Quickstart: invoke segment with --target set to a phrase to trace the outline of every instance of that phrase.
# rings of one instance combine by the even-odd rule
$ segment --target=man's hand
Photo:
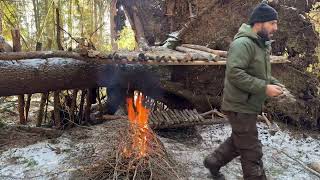
[[[277,85],[267,85],[266,90],[266,92],[267,96],[272,97],[276,97],[282,94],[283,92],[282,87],[281,87]]]

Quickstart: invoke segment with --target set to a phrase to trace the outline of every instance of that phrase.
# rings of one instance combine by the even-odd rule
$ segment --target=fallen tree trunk
[[[87,58],[79,54],[74,52],[60,51],[32,51],[28,52],[19,52],[21,53],[12,52],[0,53],[0,60],[13,60],[32,59],[44,59],[57,57],[66,58],[72,58],[80,60],[86,60]]]
[[[126,92],[129,84],[129,90],[139,90],[147,94],[155,94],[152,96],[160,96],[159,81],[155,74],[149,71],[150,67],[148,66],[138,64],[134,65],[123,64],[119,65],[115,64],[103,64],[92,62],[78,60],[70,58],[49,58],[47,59],[27,59],[19,61],[4,61],[0,60],[0,96],[7,96],[30,93],[45,93],[51,91],[74,89],[83,89],[99,87],[107,87],[114,88],[117,90],[121,89],[122,92]]]
[[[51,59],[37,59],[27,60],[16,62],[4,61],[0,61],[0,96],[6,96],[22,94],[29,93],[37,93],[58,90],[79,88],[90,87],[97,87],[97,74],[102,73],[102,69],[97,65],[80,61],[73,59],[69,59],[53,58]]]

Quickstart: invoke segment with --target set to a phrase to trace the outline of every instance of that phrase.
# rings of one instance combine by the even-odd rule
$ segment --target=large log
[[[79,88],[90,87],[97,87],[97,74],[102,73],[102,68],[98,65],[77,60],[68,58],[50,58],[48,59],[34,59],[19,61],[0,61],[0,96],[6,96],[22,94],[27,93],[37,93],[58,90]]]
[[[201,63],[192,61],[188,62],[177,62],[169,61],[173,57],[162,56],[168,51],[157,51],[145,52],[146,57],[156,56],[168,58],[168,62],[150,61],[145,60],[137,61],[140,56],[138,52],[105,54],[101,54],[96,57],[91,58],[72,52],[65,52],[61,51],[51,52],[45,52],[38,51],[34,52],[6,53],[0,53],[0,96],[5,96],[32,93],[36,93],[68,89],[77,89],[90,88],[100,86],[117,85],[118,80],[121,88],[127,88],[128,82],[132,81],[137,90],[142,89],[149,89],[148,92],[151,92],[149,87],[144,83],[144,79],[152,77],[144,72],[137,73],[135,70],[138,68],[145,69],[141,64],[152,65],[201,65],[224,65],[226,61],[216,62],[205,62]],[[186,55],[173,50],[174,53],[170,53],[171,56],[182,56]],[[276,63],[282,63],[286,61],[282,56],[280,59],[272,62]],[[136,61],[130,61],[130,58],[136,58]],[[155,87],[160,87],[157,85],[152,88],[154,92]],[[127,59],[124,61],[120,59],[125,58]],[[134,66],[129,64],[136,64]]]
[[[139,90],[145,92],[150,95],[155,97],[160,96],[159,87],[161,82],[153,74],[149,72],[149,66],[135,64],[137,65],[123,64],[108,64],[98,63],[93,59],[91,63],[89,60],[84,61],[71,58],[59,58],[38,59],[27,59],[16,61],[0,60],[0,96],[7,96],[30,93],[45,93],[51,91],[71,89],[82,89],[100,87],[108,87],[117,91],[126,92],[129,86],[130,90]]]

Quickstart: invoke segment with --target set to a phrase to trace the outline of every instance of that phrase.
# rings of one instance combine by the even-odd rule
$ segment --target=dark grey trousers
[[[205,165],[211,172],[218,171],[221,167],[225,165],[238,156],[240,156],[243,173],[244,180],[265,180],[266,178],[265,173],[263,168],[262,155],[263,157],[261,141],[258,138],[258,133],[256,125],[257,119],[257,114],[250,114],[231,112],[226,112],[227,115],[232,128],[232,132],[231,136],[224,142],[211,154],[204,161]]]

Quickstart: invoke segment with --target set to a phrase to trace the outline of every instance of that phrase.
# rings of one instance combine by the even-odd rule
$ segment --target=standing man
[[[257,115],[262,112],[262,107],[267,97],[275,97],[282,94],[282,86],[276,79],[271,76],[270,54],[271,48],[271,43],[270,39],[277,30],[277,23],[278,15],[275,9],[264,2],[257,5],[252,13],[248,24],[243,24],[240,28],[231,45],[229,50],[225,78],[222,108],[226,113],[232,128],[232,135],[224,142],[211,154],[205,158],[204,163],[205,167],[209,169],[214,179],[224,179],[223,175],[219,172],[220,168],[224,166],[238,156],[240,156],[244,180],[265,180],[266,176],[263,168],[262,155],[263,157],[261,141],[258,138],[258,133],[256,125],[257,119]]]

